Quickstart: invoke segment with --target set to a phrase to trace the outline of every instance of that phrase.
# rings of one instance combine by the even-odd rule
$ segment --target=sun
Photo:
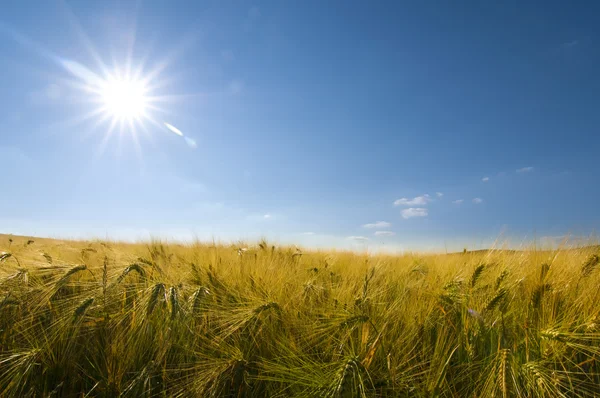
[[[93,109],[81,116],[74,119],[69,123],[82,123],[86,121],[94,120],[92,131],[103,125],[108,125],[98,151],[103,153],[106,143],[117,132],[120,141],[124,133],[128,134],[133,140],[136,150],[140,155],[141,149],[138,137],[140,133],[151,138],[152,131],[160,130],[172,133],[182,138],[191,149],[197,148],[197,143],[195,139],[186,135],[170,122],[155,119],[157,115],[171,113],[163,107],[172,101],[189,97],[189,95],[161,95],[155,91],[165,84],[165,79],[158,80],[161,70],[161,66],[144,73],[142,67],[134,68],[128,63],[121,67],[116,67],[110,71],[102,62],[100,66],[100,71],[96,72],[75,61],[63,59],[59,62],[74,78],[70,83],[76,89],[80,91],[84,102],[93,104]]]
[[[149,100],[147,96],[148,89],[142,81],[138,80],[110,76],[102,82],[99,92],[104,111],[114,119],[121,121],[139,120],[147,115]]]

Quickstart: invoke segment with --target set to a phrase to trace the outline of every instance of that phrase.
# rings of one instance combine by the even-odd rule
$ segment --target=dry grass
[[[553,251],[484,251],[446,255],[365,256],[351,253],[307,252],[260,243],[243,251],[241,246],[188,245],[152,243],[76,242],[0,236],[0,277],[0,397],[90,396],[317,397],[553,397],[600,396],[600,271],[597,248]]]

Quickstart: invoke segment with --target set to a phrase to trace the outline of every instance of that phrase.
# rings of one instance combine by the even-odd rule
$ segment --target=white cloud
[[[482,180],[482,182],[487,182],[491,179],[490,178],[486,176],[487,177],[483,177]]]
[[[451,202],[454,204],[457,204],[458,205],[463,203],[465,201],[462,199],[458,199]]]
[[[431,202],[431,197],[427,194],[425,194],[421,196],[418,196],[412,199],[404,198],[398,199],[394,202],[394,206],[398,206],[403,205],[407,206],[420,205],[425,205],[430,202]]]
[[[484,201],[480,198],[477,197],[475,198],[471,201],[475,204],[480,204]]]
[[[361,242],[368,241],[369,239],[369,238],[362,236],[348,236],[347,239],[356,241]]]
[[[401,211],[401,214],[403,218],[407,219],[415,217],[424,217],[428,216],[428,210],[425,208],[409,208]]]
[[[388,228],[392,225],[388,222],[384,221],[375,221],[377,222],[373,223],[364,224],[363,227],[366,228],[372,229],[377,228]]]
[[[517,173],[525,173],[533,171],[534,168],[530,166],[528,167],[524,167],[516,170]]]
[[[315,232],[304,232],[299,235],[307,236],[310,236],[315,235]]]
[[[374,235],[379,236],[391,236],[395,235],[395,233],[391,231],[375,231]]]
[[[245,219],[248,221],[253,222],[259,223],[264,222],[272,222],[281,220],[282,215],[280,214],[266,213],[260,213],[256,212],[254,213],[246,213]],[[244,212],[245,213],[241,208],[240,211]]]
[[[436,192],[436,196],[439,198],[443,197],[445,195],[441,192]]]

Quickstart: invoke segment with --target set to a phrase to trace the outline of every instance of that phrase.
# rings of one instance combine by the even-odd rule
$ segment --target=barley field
[[[260,242],[255,244],[219,245],[198,243],[186,245],[155,241],[137,244],[97,241],[65,241],[0,235],[0,397],[523,397],[600,397],[600,267],[597,247],[513,251],[495,250],[451,254],[384,256],[339,252],[312,252]]]

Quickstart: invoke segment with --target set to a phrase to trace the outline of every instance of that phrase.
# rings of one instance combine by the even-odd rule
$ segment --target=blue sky
[[[0,158],[3,165],[0,232],[68,237],[207,239],[231,240],[264,238],[309,246],[365,249],[416,250],[489,246],[497,237],[517,244],[533,237],[554,241],[567,234],[590,236],[598,225],[600,93],[600,29],[597,23],[600,7],[597,2],[355,2],[91,1],[6,1],[0,19]],[[115,113],[90,114],[105,105],[89,88],[95,78],[99,82],[126,70],[135,71],[147,87],[147,118],[109,130]]]

